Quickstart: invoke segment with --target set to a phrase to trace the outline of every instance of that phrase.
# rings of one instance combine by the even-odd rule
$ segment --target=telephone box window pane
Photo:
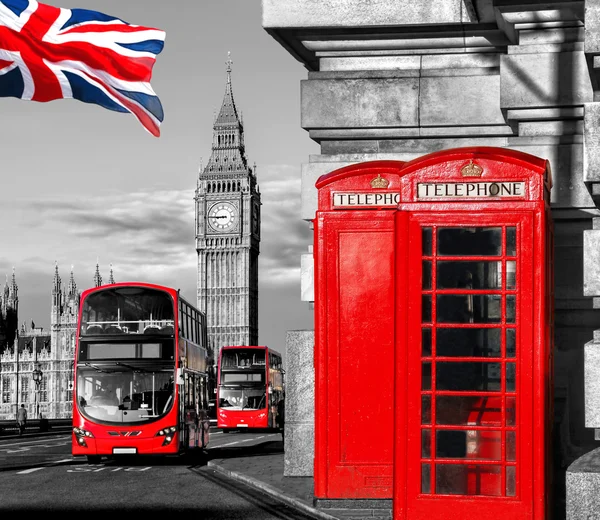
[[[498,227],[472,227],[470,228],[439,228],[437,236],[438,240],[437,251],[439,255],[446,256],[500,256],[502,253],[502,230]]]
[[[431,493],[431,473],[430,464],[421,464],[421,492],[427,494]]]
[[[422,323],[431,323],[432,319],[432,299],[431,295],[422,295]]]
[[[502,432],[498,431],[480,430],[442,430],[436,432],[436,456],[439,458],[451,458],[456,459],[465,458],[497,461],[501,460],[501,444]]]
[[[506,227],[506,256],[516,256],[516,227]]]
[[[431,430],[427,429],[422,429],[422,458],[431,458]]]
[[[436,355],[444,357],[501,357],[501,328],[438,328],[436,335]]]
[[[432,352],[432,333],[431,328],[422,328],[422,356],[425,357],[431,356]]]
[[[422,397],[421,420],[421,424],[431,424],[431,395],[423,395]]]
[[[507,431],[506,434],[506,461],[516,461],[516,433],[513,431]]]
[[[435,469],[435,484],[436,494],[468,495],[467,485],[468,471],[471,466],[460,464],[436,464]]]
[[[506,323],[515,324],[515,317],[516,299],[514,295],[506,295]]]
[[[436,398],[436,424],[441,425],[449,425],[502,426],[501,405],[501,397],[473,396],[438,395]]]
[[[501,295],[469,295],[471,294],[459,295],[445,294],[443,295],[437,295],[437,322],[442,323],[500,323],[501,319]]]
[[[431,261],[422,261],[422,289],[427,290],[432,288],[432,268]]]
[[[462,391],[500,391],[500,363],[464,362],[438,362],[436,366],[436,388],[439,390]]]
[[[427,227],[422,229],[422,252],[423,256],[432,256],[432,228]]]
[[[502,496],[501,466],[497,465],[470,465],[448,464],[436,465],[436,494],[440,494],[494,496]]]
[[[441,430],[436,432],[436,458],[465,458],[467,455],[467,432],[464,430]]]
[[[427,362],[426,363],[422,363],[422,390],[430,390],[431,388],[431,363]]]
[[[515,392],[515,363],[506,363],[506,391],[511,392]]]
[[[512,328],[506,328],[506,357],[511,358],[516,357],[516,329]]]
[[[506,397],[506,422],[507,426],[516,426],[516,397]]]
[[[479,289],[502,289],[502,262],[498,261],[483,261],[479,262],[471,261],[437,261],[437,275],[436,284],[438,289],[453,289],[457,288],[462,289],[466,288]]]
[[[516,470],[515,466],[506,466],[506,496],[516,496]]]
[[[516,261],[506,261],[506,290],[514,290],[516,287]]]

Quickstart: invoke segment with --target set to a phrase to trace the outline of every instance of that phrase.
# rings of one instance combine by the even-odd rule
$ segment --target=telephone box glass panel
[[[513,224],[484,227],[433,226],[422,229],[422,271],[421,422],[421,493],[443,495],[514,496],[518,469],[517,440],[518,423],[516,409],[518,336],[516,326],[519,309],[517,294],[519,274],[518,228]]]

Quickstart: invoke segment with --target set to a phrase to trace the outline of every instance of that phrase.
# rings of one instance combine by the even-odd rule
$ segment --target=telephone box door
[[[319,439],[324,439],[316,446],[323,457],[318,457],[315,474],[315,496],[321,498],[390,498],[392,489],[394,352],[394,259],[394,213],[387,211],[361,215],[355,213],[350,217],[329,218],[321,225],[323,240],[329,246],[324,254],[335,257],[335,261],[327,261],[328,270],[323,273],[323,316],[320,320],[335,324],[328,328],[327,337],[319,343],[322,347],[315,353],[320,367],[317,383],[324,405],[318,407],[320,415],[317,419]]]
[[[494,212],[399,212],[397,216],[397,240],[407,245],[407,256],[396,264],[405,274],[398,273],[399,293],[405,302],[397,307],[405,317],[406,333],[397,339],[397,352],[402,353],[396,380],[406,377],[406,385],[397,389],[396,399],[405,399],[406,420],[401,435],[405,448],[395,460],[395,490],[394,520],[475,520],[485,516],[504,520],[533,518],[533,388],[534,250],[534,211]]]

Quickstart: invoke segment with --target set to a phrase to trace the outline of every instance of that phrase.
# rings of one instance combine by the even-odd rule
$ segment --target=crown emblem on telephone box
[[[461,172],[462,176],[467,177],[481,177],[483,170],[483,168],[476,164],[475,165],[471,159],[469,163],[461,168]]]
[[[388,187],[389,183],[388,179],[382,178],[380,174],[378,174],[378,176],[370,181],[370,184],[372,188],[377,189],[383,189]]]

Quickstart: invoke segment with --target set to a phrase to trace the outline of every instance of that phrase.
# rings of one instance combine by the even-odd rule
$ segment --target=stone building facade
[[[439,150],[467,146],[508,147],[550,160],[554,184],[551,195],[555,235],[555,384],[556,466],[564,473],[566,466],[598,444],[584,417],[584,347],[600,326],[600,258],[597,252],[600,241],[600,131],[600,3],[595,0],[548,1],[520,0],[375,0],[368,2],[360,0],[263,0],[262,24],[265,30],[307,69],[307,79],[301,82],[301,125],[320,146],[320,153],[309,157],[302,167],[302,218],[309,223],[314,218],[317,205],[315,182],[321,175],[350,164],[377,159],[408,160]],[[312,408],[306,404],[306,389],[299,391],[312,376],[313,331],[291,331],[288,335],[287,397],[288,401],[285,474],[289,476],[312,475]],[[309,243],[301,264],[304,300],[312,300],[312,247]]]
[[[58,265],[56,264],[51,295],[50,331],[46,331],[40,327],[36,327],[34,321],[30,324],[22,323],[15,336],[14,343],[6,348],[0,355],[0,420],[14,419],[17,409],[22,402],[26,406],[30,418],[42,417],[47,419],[68,418],[72,416],[73,361],[80,294],[75,283],[73,270],[71,270],[68,282],[64,285],[59,273]],[[93,279],[95,286],[102,285],[102,278],[97,264]],[[37,369],[41,370],[41,382],[36,386],[32,373]],[[12,291],[14,301],[18,301],[17,285],[13,274]],[[115,283],[111,266],[108,283]]]
[[[228,59],[226,88],[222,104],[213,126],[212,152],[207,164],[199,173],[195,195],[195,213],[196,245],[198,264],[197,289],[197,306],[207,317],[209,346],[216,362],[219,349],[225,345],[258,345],[258,262],[260,239],[260,195],[254,168],[249,167],[245,152],[243,123],[233,98],[231,78],[232,61]]]

